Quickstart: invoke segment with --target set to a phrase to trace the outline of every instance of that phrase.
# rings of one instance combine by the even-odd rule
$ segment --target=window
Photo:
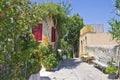
[[[42,24],[40,22],[37,26],[32,29],[32,32],[34,36],[35,40],[39,41],[42,40]]]
[[[55,27],[52,27],[51,38],[51,42],[55,42],[56,40],[56,31]]]

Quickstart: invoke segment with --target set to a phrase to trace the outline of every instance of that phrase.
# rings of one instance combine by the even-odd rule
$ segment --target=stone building
[[[112,55],[112,52],[114,55],[115,50],[115,46],[116,46],[118,45],[116,41],[114,40],[113,39],[111,34],[106,32],[104,32],[104,28],[102,24],[98,24],[98,25],[96,24],[92,25],[94,24],[90,25],[90,23],[88,27],[88,24],[87,27],[85,26],[84,25],[84,30],[80,31],[83,33],[80,33],[79,46],[80,44],[79,49],[79,54],[80,56],[84,54],[85,53],[87,53],[91,56],[95,56],[97,58],[101,56],[102,57],[106,57],[108,55]],[[88,29],[87,31],[88,28],[89,27],[89,29],[92,28],[94,29],[89,31]],[[85,32],[85,27],[86,27],[86,31]]]
[[[112,60],[114,61],[116,66],[118,66],[118,70],[120,74],[120,47],[116,41],[117,40],[113,39],[112,35],[110,33],[106,32],[104,32],[104,28],[102,24],[91,24],[93,25],[88,24],[90,25],[86,25],[82,28],[84,29],[81,29],[80,33],[79,44],[79,56],[82,57],[83,55],[94,56],[95,58],[96,59],[101,62],[105,64],[109,63],[107,62]]]

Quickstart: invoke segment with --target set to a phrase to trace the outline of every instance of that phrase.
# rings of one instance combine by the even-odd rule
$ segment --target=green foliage
[[[63,39],[62,38],[60,43],[61,49],[63,54],[67,53],[69,49],[68,46],[69,48],[68,42]]]
[[[117,15],[120,16],[120,0],[116,0],[115,4],[116,2],[115,6],[117,11]]]
[[[26,33],[28,34],[24,34],[24,36],[20,36],[19,41],[19,51],[15,54],[11,54],[13,55],[9,54],[5,55],[5,62],[0,65],[6,64],[4,66],[3,74],[1,74],[0,78],[2,78],[4,80],[9,80],[7,79],[13,80],[11,79],[15,80],[13,79],[17,80],[18,77],[18,80],[22,80],[22,78],[24,78],[23,80],[28,78],[32,73],[38,72],[41,68],[41,64],[40,61],[41,63],[40,59],[41,60],[37,46],[39,45],[39,43],[33,40],[30,33]]]
[[[32,27],[38,24],[38,22],[42,21],[43,20],[47,21],[46,20],[45,18],[48,16],[52,16],[53,20],[54,20],[54,24],[57,30],[58,40],[65,34],[65,24],[67,17],[67,16],[63,9],[60,5],[56,4],[51,2],[38,4],[36,3],[32,3],[27,0],[1,0],[0,3],[0,45],[0,65],[3,67],[0,67],[0,70],[2,70],[2,74],[0,74],[0,79],[5,80],[17,80],[27,79],[30,74],[34,72],[36,72],[40,70],[41,66],[42,55],[45,57],[47,55],[43,54],[41,55],[41,53],[43,53],[50,54],[54,52],[50,52],[48,48],[47,48],[41,52],[39,51],[39,46],[38,48],[39,43],[33,40],[33,35],[32,37],[31,31]],[[43,52],[46,51],[48,52]]]
[[[57,66],[58,62],[54,54],[52,54],[54,53],[50,54],[46,57],[45,58],[43,61],[43,63],[44,67],[49,69],[53,68]]]
[[[24,69],[26,69],[25,62],[26,64],[28,58],[32,52],[30,51],[34,50],[30,48],[30,50],[29,50],[27,45],[26,48],[27,46],[26,50],[22,50],[23,45],[18,43],[21,43],[22,39],[20,39],[20,36],[23,35],[30,30],[32,24],[36,21],[32,15],[33,15],[30,8],[31,4],[29,1],[23,0],[1,0],[0,3],[0,45],[1,43],[0,48],[0,65],[2,66],[0,70],[2,70],[2,74],[0,74],[0,79],[5,80],[25,80],[23,79],[27,78],[27,74],[25,74],[27,70]]]
[[[109,21],[109,23],[110,27],[111,27],[109,31],[113,36],[113,38],[115,38],[118,42],[120,45],[120,34],[119,36],[120,32],[120,19],[119,21],[120,15],[120,0],[116,0],[116,5],[115,3],[116,7],[115,5],[118,17],[118,19],[113,19]]]
[[[51,45],[46,46],[48,45],[41,45],[40,47],[39,45],[39,50],[41,57],[42,60],[48,55],[53,53],[53,49]]]
[[[44,66],[46,68],[50,68],[48,69],[55,67],[58,63],[58,61],[53,51],[52,45],[47,45],[49,46],[44,45],[40,45],[42,46],[39,46],[39,50],[41,58],[41,62]]]
[[[58,54],[60,54],[60,56],[66,55],[68,58],[72,58],[72,51],[71,53],[72,48],[71,47],[65,39],[65,36],[63,40],[62,38],[60,43],[61,45],[60,44],[62,52]]]
[[[108,73],[115,73],[117,71],[117,67],[113,65],[113,60],[109,62],[108,63],[108,67],[106,67],[105,72]]]
[[[71,16],[70,15],[67,27],[68,30],[67,41],[72,47],[73,53],[76,53],[77,53],[79,44],[77,43],[79,43],[80,29],[82,29],[83,25],[83,19],[77,14],[75,14]],[[76,54],[74,55],[77,56]]]
[[[67,53],[67,58],[72,58],[73,57],[72,53]]]
[[[19,57],[22,59],[19,59],[23,62],[24,62],[22,67],[24,71],[23,72],[23,73],[27,79],[32,73],[40,72],[39,71],[41,68],[41,55],[40,57],[39,53],[40,55],[38,46],[40,45],[38,41],[37,43],[33,38],[33,35],[31,33],[27,33],[21,36],[20,37],[19,43],[20,47],[19,45],[19,50],[21,53],[19,54],[23,54]],[[20,62],[19,60],[18,62]]]
[[[108,66],[107,68],[106,66],[105,72],[108,73],[115,73],[117,70],[118,69],[114,66]]]
[[[119,17],[120,19],[120,0],[116,0],[115,2],[115,6],[118,17],[118,19],[113,18],[113,19],[109,21],[110,28],[109,32],[112,34],[114,39],[116,39],[119,44],[120,44],[120,22]],[[110,65],[106,68],[106,72],[111,73],[115,73],[117,70],[117,68],[113,65],[112,64]]]
[[[119,44],[120,42],[120,34],[119,36],[120,30],[120,21],[115,19],[112,19],[109,23],[111,27],[111,30],[108,31],[113,35],[113,39],[114,37],[118,42]]]

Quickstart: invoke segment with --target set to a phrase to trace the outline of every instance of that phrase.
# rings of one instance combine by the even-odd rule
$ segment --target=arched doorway
[[[83,52],[83,41],[81,41],[81,46],[80,53],[82,56]]]

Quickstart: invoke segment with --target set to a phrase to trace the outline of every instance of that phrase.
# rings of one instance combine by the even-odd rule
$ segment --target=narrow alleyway
[[[107,75],[103,73],[99,70],[93,67],[95,66],[91,65],[90,65],[86,63],[81,62],[79,59],[67,59],[62,62],[59,70],[54,72],[50,75],[49,74],[49,78],[51,78],[51,80],[109,80],[107,77]]]

